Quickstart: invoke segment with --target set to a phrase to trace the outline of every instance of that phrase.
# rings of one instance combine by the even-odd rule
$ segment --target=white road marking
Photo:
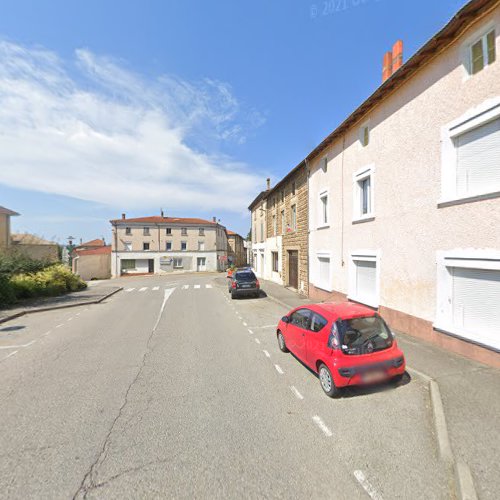
[[[156,286],[151,289],[154,291],[158,291],[160,287],[158,286]]]
[[[268,328],[274,328],[277,326],[275,325],[265,325],[263,326],[253,326],[250,328],[263,328],[261,329]]]
[[[73,320],[73,317],[69,317],[71,318],[68,318],[67,322],[68,320],[68,322]]]
[[[79,312],[75,314],[77,315],[75,316],[78,316],[82,313]]]
[[[207,284],[206,283],[205,288],[209,289],[213,288],[211,284]]]
[[[58,328],[65,326],[62,324],[60,324],[55,327]]]
[[[258,344],[261,344],[260,340],[257,338],[255,338],[255,342]]]
[[[300,392],[299,392],[295,386],[290,386],[290,388],[291,390],[298,399],[303,400],[304,398]]]
[[[46,332],[42,335],[44,336],[48,336],[51,332],[51,330],[50,330]]]
[[[155,324],[153,328],[153,333],[157,328],[161,319],[161,317],[165,308],[166,303],[168,299],[171,295],[175,289],[176,288],[172,288],[170,289],[166,289],[164,293],[164,297],[160,311]]]
[[[148,287],[143,287],[141,288],[137,291],[142,292],[148,289]]]
[[[426,382],[430,382],[432,379],[432,378],[425,374],[408,366],[407,365],[406,370],[411,374],[412,374],[416,375],[426,381]]]
[[[245,322],[242,323],[244,324],[242,325],[247,326],[247,323]]]
[[[13,349],[24,348],[28,347],[36,342],[36,340],[34,340],[26,344],[17,345],[5,346],[0,346],[0,349]]]
[[[131,288],[129,288],[124,291],[126,292],[131,292],[135,290],[135,287]]]
[[[194,285],[194,289],[200,289],[201,285]]]
[[[373,500],[382,500],[382,496],[380,495],[366,478],[364,474],[361,470],[356,470],[355,472],[354,470],[354,475],[363,488],[372,499]]]
[[[7,355],[6,357],[2,358],[1,362],[2,361],[5,360],[10,357],[16,354],[18,352],[17,350]]]
[[[182,289],[185,290],[189,289],[189,285],[184,285],[183,284]]]
[[[284,374],[283,370],[282,369],[279,365],[276,364],[274,365],[276,370],[279,374]]]
[[[313,420],[316,424],[322,431],[327,437],[331,437],[334,435],[319,416],[316,415],[312,417]]]
[[[254,334],[254,332],[250,329],[248,329],[248,331],[250,334]]]
[[[267,358],[270,358],[270,355],[268,351],[267,350],[263,350],[263,352]]]

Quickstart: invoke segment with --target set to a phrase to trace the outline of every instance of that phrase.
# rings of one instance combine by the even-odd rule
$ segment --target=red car
[[[404,354],[398,347],[396,340],[384,320],[374,311],[364,306],[348,302],[344,303],[325,303],[302,306],[292,310],[280,320],[277,331],[278,344],[281,351],[286,352],[290,351],[305,364],[317,373],[324,392],[331,397],[339,397],[341,387],[371,384],[385,380],[402,378],[406,369]]]

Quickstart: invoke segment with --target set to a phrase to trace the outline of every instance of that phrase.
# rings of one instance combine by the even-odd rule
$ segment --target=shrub
[[[10,251],[6,253],[0,253],[0,277],[8,278],[14,275],[22,273],[35,273],[44,269],[54,264],[54,263],[47,260],[37,260],[16,251]]]

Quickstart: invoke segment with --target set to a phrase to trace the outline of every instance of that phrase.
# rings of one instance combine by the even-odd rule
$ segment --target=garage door
[[[376,276],[376,262],[372,261],[368,261],[354,260],[356,272],[356,299],[363,303],[372,304],[377,303]]]

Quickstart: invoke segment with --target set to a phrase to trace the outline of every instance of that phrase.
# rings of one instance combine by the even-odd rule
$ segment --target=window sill
[[[496,191],[494,192],[474,195],[465,197],[445,199],[438,201],[437,208],[444,208],[457,205],[464,204],[496,198],[500,197],[500,191]]]
[[[371,222],[375,220],[375,216],[371,214],[370,215],[361,217],[356,219],[354,219],[352,220],[352,224],[359,224],[367,222]]]

